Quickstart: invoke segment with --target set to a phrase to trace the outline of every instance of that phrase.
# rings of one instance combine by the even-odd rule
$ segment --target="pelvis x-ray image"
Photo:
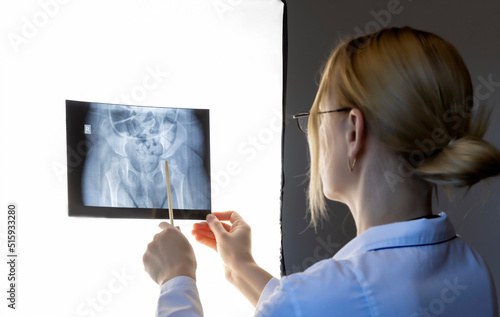
[[[165,161],[168,161],[172,196],[172,208],[179,210],[211,210],[210,189],[208,117],[208,110],[169,108],[157,108],[94,103],[89,103],[81,130],[85,136],[86,154],[81,175],[81,198],[84,206],[158,209],[168,209],[168,202],[166,180]]]

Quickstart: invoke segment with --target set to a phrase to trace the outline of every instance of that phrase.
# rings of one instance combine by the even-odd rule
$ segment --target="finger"
[[[235,211],[226,211],[224,212],[213,212],[212,214],[216,216],[220,221],[229,221],[231,216],[234,212]]]
[[[217,245],[215,241],[216,240],[211,239],[201,236],[195,236],[195,240],[202,244],[207,246],[216,251],[217,251]]]
[[[193,224],[193,229],[198,230],[202,230],[211,231],[211,230],[207,222],[203,222],[201,223],[197,223]],[[226,223],[221,222],[222,225],[227,232],[230,232],[231,228],[231,225]]]
[[[231,224],[234,224],[236,222],[241,222],[246,223],[243,219],[237,212],[233,211],[228,211],[226,212],[214,212],[213,214],[221,221],[230,221]]]
[[[207,222],[205,221],[206,222],[194,223],[193,225],[193,229],[202,230],[210,230]]]
[[[210,238],[215,240],[215,236],[213,232],[205,230],[192,230],[192,235],[197,236],[201,236]]]
[[[218,240],[221,239],[224,234],[227,234],[227,232],[220,221],[219,221],[217,217],[212,214],[208,214],[207,217],[207,221],[210,229]]]
[[[158,226],[160,229],[165,230],[169,228],[172,228],[173,226],[166,222],[161,222]]]

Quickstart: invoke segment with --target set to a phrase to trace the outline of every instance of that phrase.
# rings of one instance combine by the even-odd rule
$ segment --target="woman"
[[[334,50],[325,67],[317,95],[310,113],[297,115],[300,129],[307,133],[311,156],[310,179],[308,195],[312,226],[326,216],[324,197],[347,204],[356,222],[357,236],[332,258],[321,261],[303,272],[288,276],[279,281],[257,266],[250,252],[250,228],[236,212],[215,213],[207,217],[207,222],[194,225],[193,233],[198,241],[218,251],[226,267],[226,276],[256,307],[257,316],[498,316],[495,287],[491,276],[482,258],[458,236],[445,213],[433,214],[431,206],[432,191],[437,185],[470,187],[482,179],[500,174],[500,152],[483,139],[489,116],[477,107],[468,70],[455,48],[447,42],[433,34],[405,27],[386,29],[358,38],[345,41]],[[145,269],[162,288],[158,310],[158,316],[166,316],[173,312],[183,312],[183,316],[202,314],[195,282],[196,261],[190,245],[180,231],[162,222],[163,232],[155,236],[144,256]]]

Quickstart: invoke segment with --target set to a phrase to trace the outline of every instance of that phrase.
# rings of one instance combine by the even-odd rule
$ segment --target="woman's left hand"
[[[195,256],[191,245],[184,235],[181,233],[180,229],[172,226],[166,222],[159,223],[159,226],[163,231],[155,235],[152,242],[148,244],[147,249],[143,257],[143,261],[146,271],[157,284],[162,285],[169,280],[178,276],[187,276],[196,281],[196,269],[197,265]]]

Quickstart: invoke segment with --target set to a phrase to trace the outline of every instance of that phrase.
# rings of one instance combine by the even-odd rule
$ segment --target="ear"
[[[359,161],[361,153],[366,141],[366,130],[364,118],[360,110],[354,107],[349,113],[347,120],[346,127],[346,136],[348,155],[349,161],[352,162],[355,158]]]

